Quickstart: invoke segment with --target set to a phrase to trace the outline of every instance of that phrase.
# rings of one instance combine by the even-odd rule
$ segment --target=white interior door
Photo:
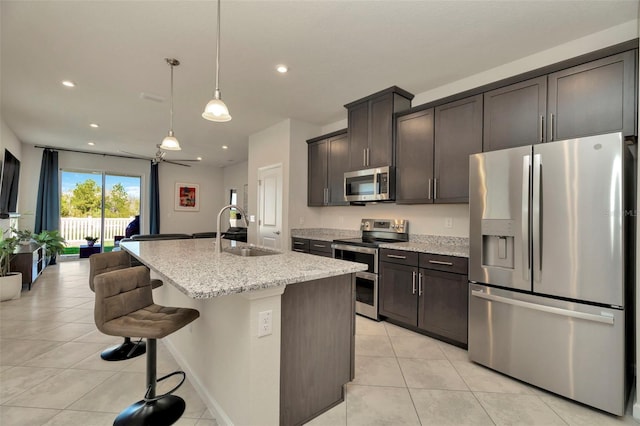
[[[258,172],[259,219],[258,226],[258,244],[277,249],[282,249],[282,190],[282,164],[260,168]]]

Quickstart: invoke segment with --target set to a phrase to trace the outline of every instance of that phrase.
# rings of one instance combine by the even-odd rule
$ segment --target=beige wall
[[[160,208],[161,216],[160,229],[161,233],[188,233],[216,231],[215,221],[218,212],[223,206],[223,179],[224,173],[223,169],[199,164],[194,164],[189,168],[168,163],[161,163],[159,167],[160,195]],[[199,184],[201,202],[199,212],[174,211],[175,201],[175,186],[176,182]]]
[[[0,114],[0,165],[4,158],[4,153],[6,148],[17,158],[21,161],[21,174],[25,175],[25,166],[22,162],[22,145],[21,143],[13,131],[7,125]],[[10,223],[8,219],[0,219],[0,232],[7,230],[11,227]],[[21,197],[22,193],[22,183],[21,181],[18,196],[18,210],[20,210]]]

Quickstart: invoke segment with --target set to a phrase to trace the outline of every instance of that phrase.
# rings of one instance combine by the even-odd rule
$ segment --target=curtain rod
[[[146,161],[153,161],[150,159],[116,154],[97,152],[78,150],[71,149],[47,146],[36,145],[33,147],[37,148],[48,149],[56,151],[62,151],[78,153],[98,155],[105,156],[110,156],[114,157],[132,159]]]

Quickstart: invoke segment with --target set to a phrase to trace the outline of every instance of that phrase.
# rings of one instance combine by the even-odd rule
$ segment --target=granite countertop
[[[469,242],[468,238],[462,237],[438,236],[432,235],[410,234],[408,242],[394,243],[386,243],[380,244],[380,248],[385,248],[451,256],[464,257],[469,258]],[[355,238],[362,236],[361,231],[346,230],[322,228],[309,228],[307,229],[291,229],[291,236],[295,237],[326,241],[332,241],[336,239]]]
[[[416,242],[408,241],[410,242],[392,243],[385,243],[380,245],[381,248],[410,251],[424,253],[442,255],[461,257],[468,258],[469,256],[469,245],[445,244],[441,244],[425,242]]]
[[[244,257],[224,252],[225,248],[229,247],[230,242],[224,239],[223,254],[215,254],[216,239],[184,239],[182,240],[132,241],[121,242],[121,247],[188,296],[195,299],[203,299],[276,287],[301,282],[364,271],[368,269],[366,265],[329,258],[287,251],[267,256]],[[248,246],[241,243],[236,246]]]

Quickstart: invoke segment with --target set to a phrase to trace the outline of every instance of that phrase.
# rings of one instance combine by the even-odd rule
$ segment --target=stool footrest
[[[182,371],[176,371],[157,379],[156,383],[160,382],[166,379],[176,375],[181,375],[182,377],[181,381],[174,388],[167,392],[161,395],[153,397],[149,397],[152,387],[155,388],[155,386],[148,386],[147,390],[143,399],[143,401],[147,402],[153,402],[159,400],[172,394],[179,388],[181,387],[184,382],[186,378],[186,374]]]

